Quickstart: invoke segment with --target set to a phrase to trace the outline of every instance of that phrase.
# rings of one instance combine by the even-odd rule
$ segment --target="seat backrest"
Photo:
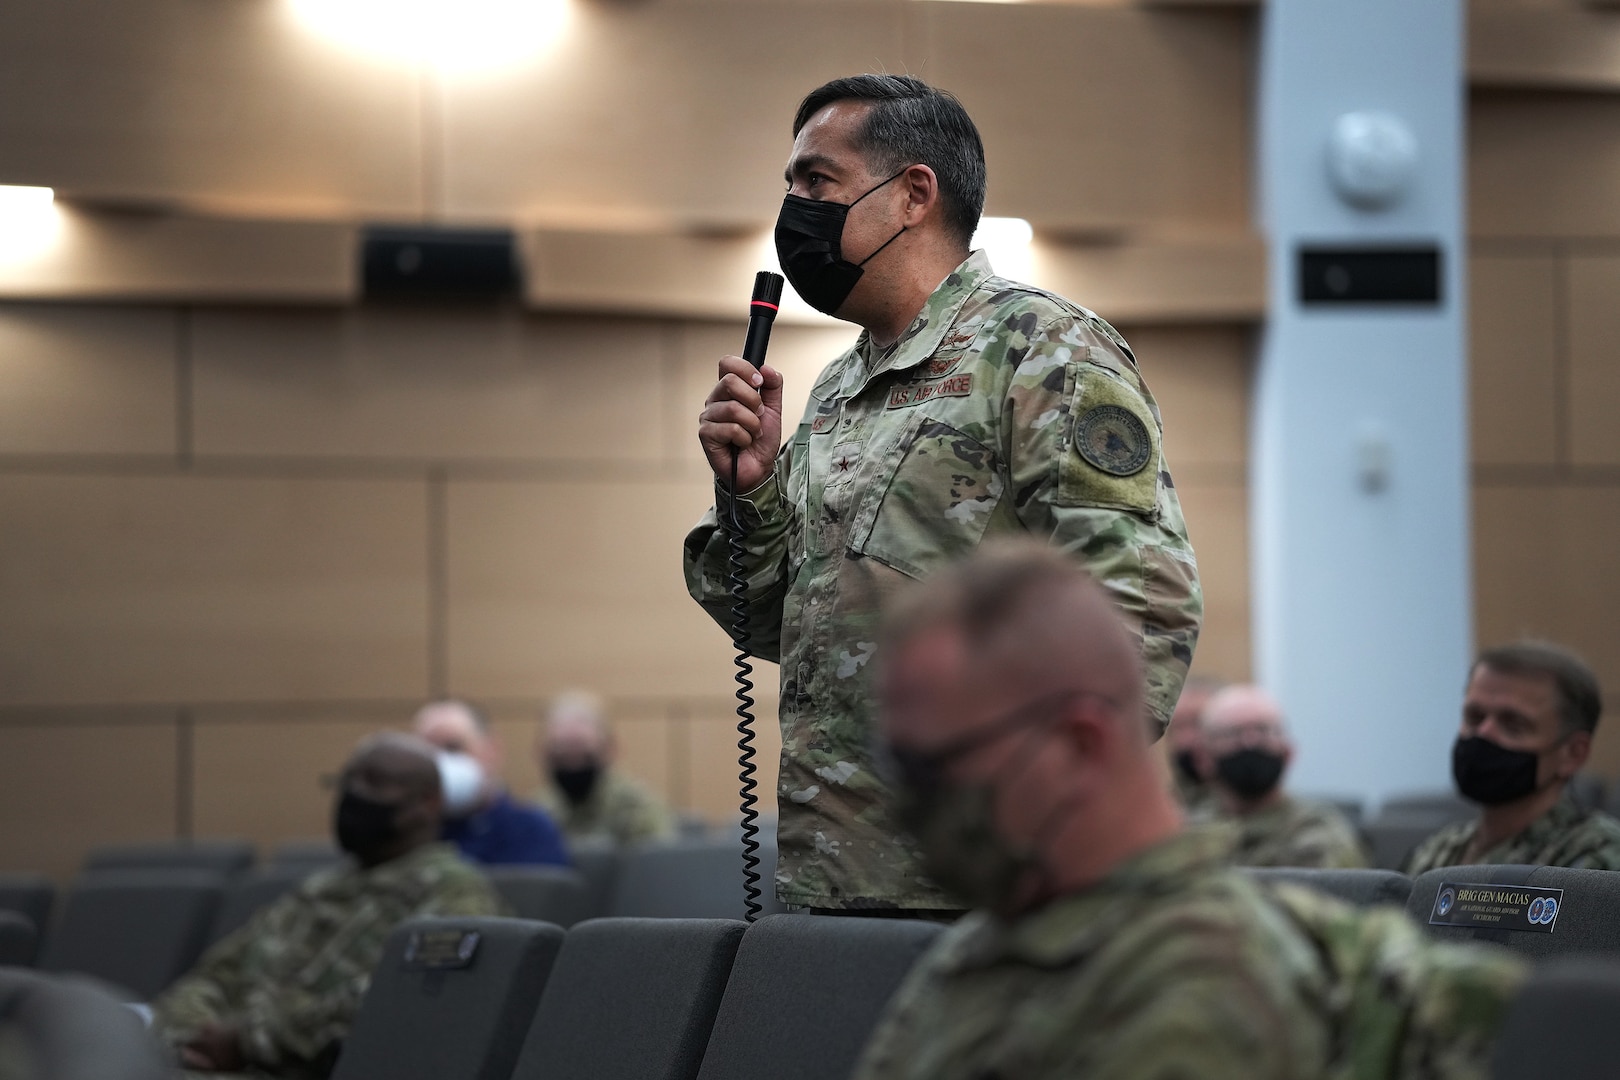
[[[1587,810],[1603,809],[1607,792],[1607,782],[1603,776],[1589,771],[1581,771],[1571,778],[1567,786],[1568,793],[1581,808]]]
[[[337,1062],[332,1080],[508,1080],[565,934],[559,926],[516,919],[464,917],[407,920],[391,933]]]
[[[84,876],[68,891],[60,918],[45,936],[40,966],[47,971],[85,973],[124,989],[139,999],[150,999],[185,972],[200,955],[223,895],[224,882],[216,872],[176,870],[140,871],[104,871]]]
[[[1620,954],[1620,873],[1546,866],[1474,865],[1439,868],[1416,877],[1407,907],[1408,914],[1437,938],[1491,942],[1506,946],[1534,962],[1564,956]],[[1471,926],[1437,925],[1432,922],[1443,885],[1488,885],[1492,890],[1511,894],[1514,886],[1563,890],[1554,917],[1537,928],[1510,928],[1524,920],[1505,915],[1493,924]],[[1447,907],[1468,902],[1453,888]]]
[[[484,867],[483,871],[518,918],[552,923],[565,928],[591,916],[587,888],[582,874],[574,869],[552,866],[497,865]]]
[[[210,945],[242,927],[260,910],[295,888],[309,875],[304,868],[296,866],[270,866],[243,875],[227,883],[222,901],[211,924],[208,940]]]
[[[1373,867],[1392,870],[1399,869],[1413,849],[1444,826],[1444,822],[1425,817],[1409,818],[1397,816],[1383,815],[1361,828],[1371,851]]]
[[[87,855],[83,867],[84,872],[161,869],[211,871],[224,876],[231,876],[245,871],[253,865],[255,855],[252,843],[240,840],[210,840],[206,841],[184,841],[110,846],[94,849]]]
[[[1591,958],[1569,958],[1538,967],[1511,1004],[1497,1039],[1491,1073],[1492,1080],[1612,1080],[1620,1062],[1620,1025],[1614,1022],[1620,1014],[1620,963]]]
[[[0,971],[0,1041],[25,1048],[22,1056],[35,1064],[38,1076],[58,1080],[160,1080],[175,1075],[133,1011],[110,996],[81,981],[17,970]]]
[[[512,1080],[691,1080],[696,1077],[745,924],[726,920],[645,919],[600,919],[582,923],[570,930],[512,1076]]]
[[[682,840],[627,849],[622,853],[610,911],[616,917],[744,919],[746,914],[741,840],[722,839]],[[766,915],[785,910],[775,899],[774,878],[776,851],[774,838],[761,837],[760,860],[762,903]]]
[[[1378,869],[1252,868],[1246,871],[1262,881],[1280,881],[1300,885],[1326,893],[1358,907],[1386,904],[1405,907],[1412,889],[1412,879],[1394,871]]]
[[[1390,797],[1382,802],[1379,815],[1408,820],[1422,820],[1433,823],[1435,828],[1452,822],[1470,820],[1478,813],[1478,807],[1452,791],[1428,791],[1407,793]]]
[[[54,884],[45,876],[37,874],[0,874],[0,910],[15,912],[27,918],[38,931],[42,932],[48,927],[56,892]]]
[[[24,967],[32,965],[36,956],[39,937],[36,927],[27,917],[12,911],[0,911],[0,967]]]
[[[699,1074],[700,1080],[840,1080],[848,1076],[891,995],[922,953],[943,928],[938,924],[912,920],[778,914],[750,925],[739,949]]]
[[[582,875],[586,888],[589,917],[608,916],[613,900],[613,892],[617,882],[621,856],[617,844],[607,837],[569,842],[569,852],[574,868]]]
[[[267,863],[268,867],[276,870],[297,868],[306,873],[335,866],[343,862],[346,855],[329,839],[309,839],[282,843],[274,849]]]

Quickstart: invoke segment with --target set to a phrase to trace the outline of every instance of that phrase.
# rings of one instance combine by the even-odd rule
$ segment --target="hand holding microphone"
[[[709,395],[699,419],[698,438],[712,470],[727,484],[731,482],[733,449],[737,454],[737,491],[747,493],[770,476],[780,447],[782,431],[783,380],[780,373],[763,362],[771,327],[781,295],[782,277],[765,271],[756,276],[747,337],[742,356],[725,356],[719,363],[719,380]]]

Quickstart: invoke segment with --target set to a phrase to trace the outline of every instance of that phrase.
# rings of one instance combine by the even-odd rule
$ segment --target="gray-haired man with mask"
[[[1484,651],[1476,662],[1465,691],[1461,725],[1451,759],[1457,791],[1482,807],[1476,821],[1450,826],[1423,842],[1408,858],[1402,870],[1413,875],[1445,866],[1472,864],[1534,864],[1620,871],[1620,820],[1579,806],[1565,788],[1588,758],[1603,704],[1598,681],[1586,664],[1566,649],[1547,643],[1527,642]]]
[[[1196,565],[1162,447],[1160,414],[1129,346],[1103,319],[1066,299],[995,276],[984,253],[969,250],[986,191],[984,152],[978,131],[956,98],[908,76],[872,75],[835,80],[810,93],[797,112],[775,245],[792,287],[812,306],[864,328],[855,346],[830,364],[811,389],[806,413],[784,444],[782,375],[726,356],[700,418],[698,436],[725,506],[734,455],[746,550],[751,652],[782,665],[777,895],[784,902],[823,911],[960,909],[962,901],[921,872],[913,845],[894,821],[891,793],[868,759],[872,709],[870,670],[879,611],[886,600],[995,535],[1028,534],[1048,542],[1091,570],[1126,620],[1147,681],[1146,716],[1156,735],[1166,726],[1192,657],[1203,610]],[[726,534],[712,510],[686,538],[685,565],[689,591],[722,626],[730,627]]]

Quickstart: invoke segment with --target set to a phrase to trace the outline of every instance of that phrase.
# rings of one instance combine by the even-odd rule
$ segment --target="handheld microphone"
[[[784,282],[783,276],[767,271],[760,271],[756,275],[751,302],[749,319],[742,357],[757,369],[764,364],[773,322],[779,308]]]
[[[745,534],[737,511],[738,457],[735,445],[732,449],[730,486],[725,509],[728,556],[728,581],[732,637],[737,650],[733,660],[737,699],[740,803],[745,919],[752,924],[763,911],[758,834],[758,804],[755,756],[753,669],[750,663]],[[763,270],[756,275],[742,357],[757,369],[763,365],[784,283],[783,276]]]

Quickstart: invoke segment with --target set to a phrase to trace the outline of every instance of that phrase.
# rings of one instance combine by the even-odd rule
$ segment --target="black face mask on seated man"
[[[1480,736],[1462,736],[1455,741],[1452,757],[1453,777],[1459,792],[1467,799],[1483,805],[1498,805],[1516,800],[1534,793],[1537,789],[1538,755],[1529,751],[1508,749]]]
[[[354,856],[363,865],[373,864],[379,856],[399,841],[401,834],[399,815],[401,804],[384,802],[367,797],[346,789],[339,798],[334,814],[334,833],[339,847]]]
[[[600,766],[594,762],[586,765],[574,768],[554,767],[552,771],[553,778],[558,787],[572,805],[579,806],[586,802],[595,788],[601,772]]]
[[[1215,762],[1216,773],[1222,783],[1243,799],[1252,800],[1265,796],[1276,788],[1281,778],[1286,761],[1284,756],[1268,750],[1251,747],[1237,750],[1223,756]]]

